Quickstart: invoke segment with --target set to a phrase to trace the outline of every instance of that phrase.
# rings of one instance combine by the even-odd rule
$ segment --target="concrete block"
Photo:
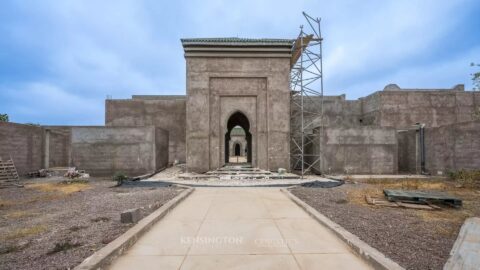
[[[142,217],[141,212],[139,208],[135,209],[131,209],[121,213],[121,223],[137,223]]]

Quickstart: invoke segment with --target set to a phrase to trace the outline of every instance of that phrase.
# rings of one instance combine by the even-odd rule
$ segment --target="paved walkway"
[[[361,259],[357,258],[347,246],[290,200],[277,188],[197,188],[190,196],[150,230],[125,254],[112,264],[112,269],[246,269],[250,270],[261,269],[370,269]]]

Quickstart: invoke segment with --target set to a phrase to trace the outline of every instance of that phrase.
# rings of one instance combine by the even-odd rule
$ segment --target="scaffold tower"
[[[324,129],[323,116],[323,82],[322,39],[320,23],[321,23],[321,18],[314,18],[303,11],[303,15],[307,23],[306,27],[300,25],[300,32],[292,48],[291,69],[290,87],[291,89],[291,156],[292,170],[301,173],[302,178],[307,173],[314,172],[318,174],[321,161],[321,142]]]

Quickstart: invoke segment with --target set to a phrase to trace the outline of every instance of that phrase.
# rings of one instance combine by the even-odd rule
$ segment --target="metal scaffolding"
[[[323,131],[323,75],[322,52],[322,40],[320,24],[321,18],[314,18],[303,12],[303,15],[308,23],[307,27],[300,26],[300,32],[296,40],[292,49],[290,86],[291,90],[291,154],[292,170],[301,172],[301,176],[312,171],[318,172],[315,167],[319,165],[321,161],[321,142]]]

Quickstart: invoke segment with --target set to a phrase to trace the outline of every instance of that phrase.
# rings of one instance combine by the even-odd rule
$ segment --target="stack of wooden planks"
[[[11,159],[4,161],[0,160],[0,186],[2,187],[15,186],[21,186],[14,182],[18,182],[19,178],[18,173],[14,164],[13,159]]]
[[[409,208],[411,209],[430,210],[438,210],[442,208],[432,204],[420,204],[414,203],[400,202],[396,202],[388,201],[382,198],[375,198],[368,195],[366,195],[365,198],[367,203],[371,205],[383,206],[390,207]]]
[[[462,200],[443,192],[433,191],[411,190],[399,190],[385,189],[384,193],[388,200],[392,202],[398,202],[420,204],[439,204],[446,205],[458,208],[462,206]]]

